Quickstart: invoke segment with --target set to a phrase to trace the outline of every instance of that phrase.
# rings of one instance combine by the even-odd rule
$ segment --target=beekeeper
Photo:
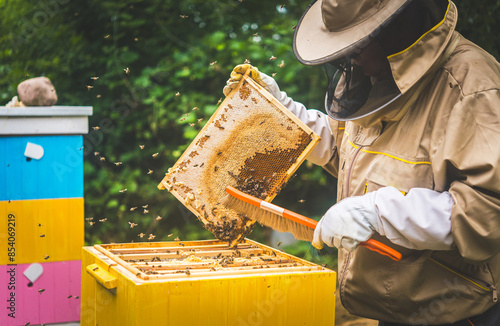
[[[314,247],[335,246],[339,249],[339,292],[343,306],[353,314],[379,320],[379,325],[500,325],[500,308],[497,295],[497,285],[500,280],[500,65],[493,57],[455,31],[457,8],[450,0],[319,0],[309,6],[295,29],[293,49],[299,61],[307,65],[324,65],[329,81],[325,102],[326,114],[306,108],[280,91],[274,79],[249,65],[240,65],[234,69],[224,91],[227,95],[248,68],[252,69],[252,77],[271,92],[279,101],[323,138],[308,159],[326,169],[338,178],[337,203],[324,214],[315,231],[313,243]],[[398,263],[357,245],[370,238],[384,242],[404,255]]]

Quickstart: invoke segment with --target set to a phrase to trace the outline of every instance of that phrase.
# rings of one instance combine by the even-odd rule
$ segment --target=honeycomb
[[[245,215],[221,204],[227,186],[232,186],[244,192],[270,202],[290,178],[320,138],[285,108],[271,95],[250,78],[243,78],[242,82],[222,103],[180,158],[168,172],[158,187],[162,189],[166,188],[197,216],[204,226],[220,240],[229,242],[231,246],[235,245],[251,232],[254,222]]]

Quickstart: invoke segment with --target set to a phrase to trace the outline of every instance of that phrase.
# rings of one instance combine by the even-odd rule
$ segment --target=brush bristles
[[[312,241],[314,232],[314,229],[305,226],[288,219],[284,217],[244,202],[230,195],[226,195],[222,202],[224,205],[237,211],[251,219],[280,232],[290,232],[297,240]]]

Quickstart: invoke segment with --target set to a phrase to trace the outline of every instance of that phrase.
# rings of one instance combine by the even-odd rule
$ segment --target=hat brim
[[[391,17],[399,13],[411,0],[400,0],[388,1],[379,11],[369,18],[355,25],[337,32],[333,32],[327,29],[323,21],[321,9],[322,0],[318,0],[310,6],[303,15],[296,27],[293,42],[293,50],[298,60],[305,65],[318,65],[341,58],[367,45],[370,35],[389,22]]]

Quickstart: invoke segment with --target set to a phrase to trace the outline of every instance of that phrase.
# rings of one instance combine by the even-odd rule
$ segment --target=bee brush
[[[248,216],[249,218],[278,231],[285,232],[290,232],[296,239],[301,240],[312,241],[314,232],[318,222],[314,220],[247,194],[229,185],[225,190],[228,194],[223,200],[224,204]],[[376,240],[370,239],[360,243],[360,245],[379,253],[387,256],[394,260],[399,261],[402,256],[399,252]]]

